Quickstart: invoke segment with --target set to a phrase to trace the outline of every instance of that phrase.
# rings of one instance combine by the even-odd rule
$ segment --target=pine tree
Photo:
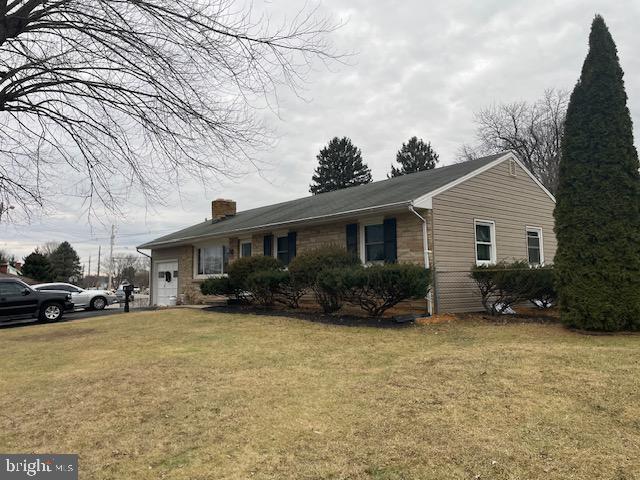
[[[51,280],[51,266],[48,258],[37,249],[25,258],[23,267],[22,268],[22,272],[25,276],[41,282],[46,282]]]
[[[76,252],[70,244],[65,241],[60,244],[51,254],[49,259],[51,264],[52,277],[54,281],[61,282],[73,282],[78,280],[81,276],[80,260]]]
[[[317,194],[332,191],[359,185],[370,183],[372,179],[370,168],[362,160],[360,149],[353,145],[350,139],[346,137],[339,139],[335,137],[320,152],[317,157],[319,164],[314,173],[312,179],[314,183],[310,185],[310,193]]]
[[[400,164],[400,168],[396,168],[395,166],[391,165],[391,171],[387,178],[396,177],[407,174],[427,170],[434,169],[439,160],[439,156],[431,146],[430,142],[425,144],[423,140],[413,136],[407,143],[403,143],[401,149],[397,152],[396,161]]]
[[[616,46],[602,17],[598,15],[593,21],[589,41],[589,52],[583,65],[581,76],[571,96],[566,121],[555,213],[558,247],[555,259],[556,278],[562,319],[568,325],[582,329],[611,331],[640,329],[640,183],[638,155],[633,143],[632,125],[623,80],[623,72],[619,64]]]

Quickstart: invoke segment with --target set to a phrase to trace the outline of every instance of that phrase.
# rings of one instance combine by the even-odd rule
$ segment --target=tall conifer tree
[[[632,125],[616,46],[602,17],[598,15],[593,21],[589,41],[589,52],[583,65],[581,76],[572,94],[568,108],[563,142],[555,213],[558,248],[555,259],[556,276],[562,318],[567,325],[583,329],[612,331],[640,329],[640,183],[638,155],[633,143]]]
[[[367,165],[363,162],[360,149],[353,145],[350,139],[346,137],[340,138],[335,137],[320,152],[317,157],[319,163],[312,178],[313,182],[310,186],[310,192],[314,194],[327,192],[369,183],[372,181],[371,171]]]
[[[49,258],[51,269],[51,275],[54,281],[59,282],[76,282],[80,279],[82,270],[81,271],[80,260],[75,250],[67,241],[64,241],[52,252]]]
[[[397,153],[396,160],[400,165],[398,169],[392,164],[390,173],[387,177],[390,178],[435,168],[439,160],[439,156],[432,147],[430,143],[426,143],[414,135],[407,143],[403,143],[401,148]]]

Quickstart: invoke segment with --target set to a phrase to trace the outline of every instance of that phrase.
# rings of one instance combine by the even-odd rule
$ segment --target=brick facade
[[[289,231],[297,231],[297,241],[296,246],[298,254],[325,245],[333,245],[346,246],[346,224],[358,222],[354,219],[349,221],[342,221],[305,227],[301,226],[288,229],[278,229],[273,232],[262,232],[258,234],[230,238],[225,242],[229,250],[229,263],[240,257],[240,240],[251,238],[253,256],[263,255],[263,236],[272,233],[280,234]],[[397,247],[397,257],[399,263],[414,263],[422,265],[424,261],[422,230],[422,221],[411,212],[408,211],[388,216],[396,217]],[[194,290],[198,292],[197,300],[201,301],[206,300],[199,292],[199,285],[203,280],[193,279],[194,265],[194,249],[192,245],[159,249],[153,249],[152,254],[154,262],[160,260],[177,259],[179,264],[178,295],[187,293],[194,294]],[[406,302],[395,309],[393,313],[413,311],[421,313],[425,312],[425,300]],[[431,223],[430,211],[423,210],[419,213]],[[311,296],[309,295],[304,303],[310,306]],[[428,230],[432,231],[429,225]]]

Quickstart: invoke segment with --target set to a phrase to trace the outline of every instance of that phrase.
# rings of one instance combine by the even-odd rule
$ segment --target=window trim
[[[482,219],[478,219],[474,218],[473,230],[474,236],[474,246],[473,244],[475,262],[477,266],[490,265],[494,265],[497,261],[496,235],[495,232],[495,221]],[[476,229],[477,225],[482,225],[490,227],[491,242],[489,244],[491,247],[490,252],[491,260],[479,260],[478,257],[478,249],[477,251],[478,242]],[[487,242],[480,242],[486,246]]]
[[[239,247],[238,258],[243,258],[244,256],[242,253],[242,246],[246,244],[252,245],[251,246],[251,255],[249,256],[253,256],[253,245],[252,238],[243,238],[239,240]]]
[[[543,231],[542,227],[532,226],[525,226],[525,243],[527,259],[529,266],[545,266],[544,247]],[[528,234],[530,231],[534,231],[538,233],[539,237],[540,263],[538,264],[532,264],[529,257],[529,245],[528,241],[529,237]]]
[[[287,251],[287,257],[288,259],[290,254],[289,249],[289,231],[281,231],[273,233],[273,258],[279,261],[278,254],[278,239],[285,239],[286,244],[287,248],[286,253]],[[289,264],[287,263],[285,267]]]
[[[359,257],[363,265],[368,266],[368,265],[383,264],[385,260],[379,261],[366,261],[366,251],[365,228],[367,226],[371,226],[380,225],[384,228],[384,216],[377,216],[375,217],[369,217],[362,219],[358,219],[358,251]],[[384,244],[384,237],[383,239],[383,246]]]
[[[228,244],[224,242],[206,242],[208,243],[193,244],[193,280],[201,280],[209,278],[214,278],[223,277],[227,275],[225,270],[224,259],[224,248],[228,248]],[[213,247],[217,247],[215,246],[223,248],[223,252],[222,273],[210,274],[198,274],[198,250],[204,248]]]

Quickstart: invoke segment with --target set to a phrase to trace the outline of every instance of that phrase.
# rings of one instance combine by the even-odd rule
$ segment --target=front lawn
[[[640,476],[640,336],[584,336],[550,325],[496,325],[470,322],[391,329],[327,325],[286,318],[172,310],[121,315],[57,324],[0,330],[2,361],[0,380],[0,452],[80,453],[80,479],[219,479],[223,478],[318,479],[634,479]]]

